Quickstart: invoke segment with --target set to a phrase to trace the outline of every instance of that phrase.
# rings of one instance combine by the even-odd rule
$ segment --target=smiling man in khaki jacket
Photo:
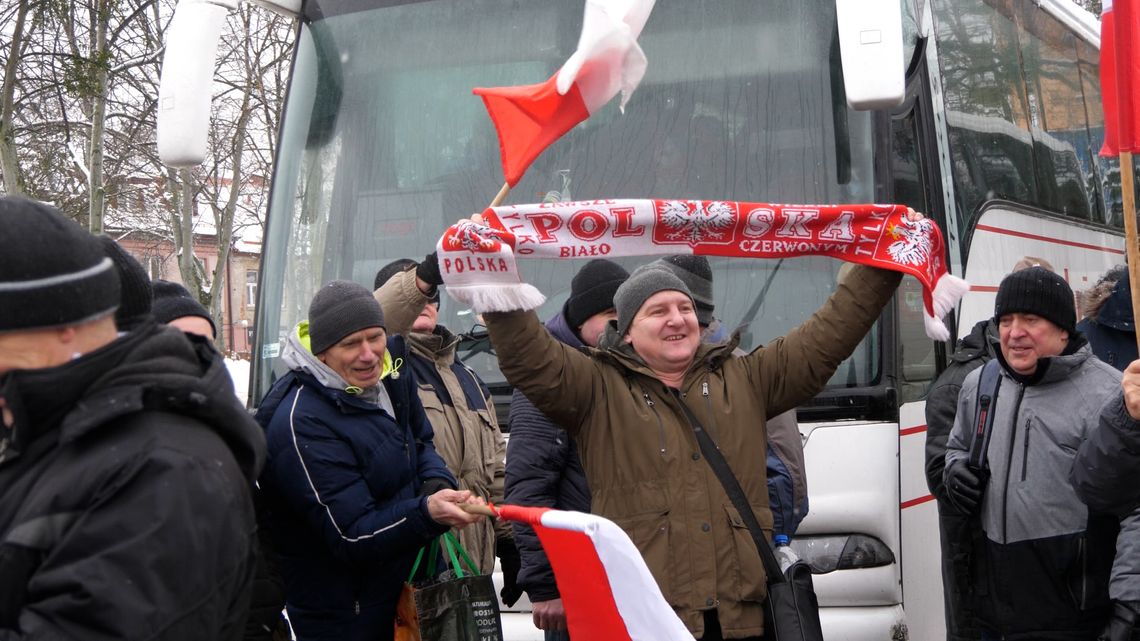
[[[692,412],[716,442],[739,481],[767,537],[772,537],[765,468],[766,420],[814,397],[868,332],[900,282],[901,274],[857,265],[841,278],[835,292],[812,317],[780,339],[741,357],[732,355],[737,339],[718,345],[702,344],[693,298],[686,285],[667,269],[647,265],[635,271],[614,296],[618,319],[610,324],[600,349],[574,349],[552,338],[533,311],[488,313],[483,316],[506,379],[577,440],[593,501],[593,511],[621,525],[639,549],[668,602],[698,640],[759,639],[763,633],[762,603],[766,597],[766,576],[751,535],[709,465],[704,460],[682,404]],[[430,293],[437,284],[416,279],[418,288]]]

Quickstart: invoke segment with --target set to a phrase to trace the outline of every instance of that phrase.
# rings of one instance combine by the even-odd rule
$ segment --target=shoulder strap
[[[996,359],[991,359],[982,366],[977,393],[975,411],[975,424],[971,439],[968,463],[974,469],[986,469],[988,465],[987,456],[1001,380],[1000,371],[1000,362]]]
[[[733,504],[751,534],[764,566],[769,582],[780,582],[786,580],[770,546],[764,536],[760,525],[736,477],[714,441],[674,389],[673,393],[685,414],[696,436],[702,454],[720,481]]]

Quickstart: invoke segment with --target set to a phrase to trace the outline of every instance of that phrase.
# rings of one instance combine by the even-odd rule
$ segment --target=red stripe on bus
[[[900,505],[900,509],[904,509],[925,503],[934,500],[934,496],[930,495],[925,496],[921,497],[902,502]]]
[[[996,293],[1000,289],[996,286],[970,285],[970,291],[989,292]]]
[[[1125,254],[1124,250],[1076,242],[1045,236],[984,225],[978,224],[976,229],[999,234],[1048,242],[1056,244],[1099,251],[1121,255]]]
[[[900,436],[904,436],[926,432],[927,430],[927,425],[921,425],[912,427],[900,430]]]

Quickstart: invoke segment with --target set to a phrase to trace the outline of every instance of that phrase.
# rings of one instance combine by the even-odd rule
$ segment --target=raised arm
[[[585,427],[596,398],[601,394],[601,378],[591,357],[553,338],[539,320],[534,311],[484,313],[484,319],[502,371],[508,382],[521,391],[534,405],[554,422],[575,436]]]
[[[395,275],[372,294],[380,304],[383,312],[387,333],[403,335],[409,331],[426,304],[432,299],[417,286],[416,269],[409,269]]]
[[[768,415],[773,416],[798,406],[816,395],[826,384],[841,362],[850,355],[866,335],[901,281],[902,273],[855,265],[839,283],[836,290],[813,316],[783,337],[742,358],[752,360],[749,369],[756,378],[755,382],[767,395]]]

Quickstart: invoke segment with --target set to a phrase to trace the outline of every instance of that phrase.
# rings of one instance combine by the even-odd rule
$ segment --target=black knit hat
[[[213,335],[217,337],[217,329],[209,313],[190,293],[183,285],[165,280],[155,280],[152,285],[153,296],[152,309],[152,314],[157,322],[161,324],[167,324],[176,319],[188,316],[194,316],[204,318],[210,323]]]
[[[374,289],[378,289],[386,283],[394,276],[418,265],[417,261],[407,258],[401,258],[393,261],[382,267],[377,273],[374,280]],[[440,299],[439,289],[438,286],[430,297],[430,301],[438,304]]]
[[[679,291],[692,299],[692,295],[687,286],[672,270],[655,263],[648,263],[636,269],[618,289],[613,299],[618,316],[617,323],[618,334],[623,337],[628,331],[636,314],[647,300],[656,293],[663,291]]]
[[[103,246],[104,252],[114,263],[121,284],[121,303],[115,314],[116,325],[120,331],[131,331],[151,317],[152,291],[150,279],[142,265],[113,239],[106,235],[98,237]]]
[[[337,280],[326,284],[315,295],[309,307],[309,325],[310,349],[313,354],[320,354],[350,334],[368,328],[385,326],[382,310],[379,303],[365,287],[354,282],[342,280]]]
[[[715,306],[713,299],[713,277],[711,267],[706,257],[695,255],[671,255],[658,260],[653,263],[668,268],[684,282],[689,289],[694,301],[699,324],[704,328],[712,323]]]
[[[568,323],[575,332],[588,320],[593,316],[604,311],[614,308],[614,296],[618,288],[629,276],[627,270],[612,261],[605,259],[595,259],[590,261],[577,272],[571,282],[571,292],[565,307],[565,316]]]
[[[1057,274],[1041,267],[1032,267],[1008,274],[1000,284],[995,303],[994,318],[998,322],[1002,316],[1014,313],[1025,313],[1037,315],[1050,321],[1070,334],[1075,333],[1076,315],[1073,291],[1065,280]]]
[[[53,207],[18,197],[0,197],[0,332],[66,326],[80,323],[109,315],[118,307],[120,300],[120,283],[112,261],[105,254],[99,240]]]

